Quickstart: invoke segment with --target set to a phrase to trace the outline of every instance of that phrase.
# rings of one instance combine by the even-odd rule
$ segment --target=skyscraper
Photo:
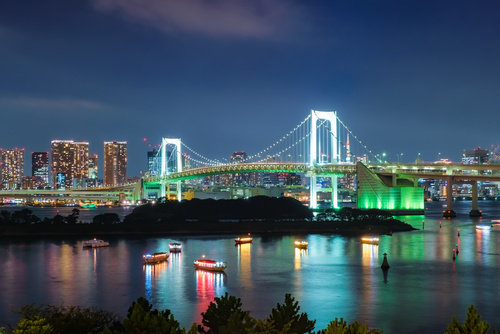
[[[97,154],[93,154],[89,159],[88,167],[89,171],[89,179],[97,179],[98,177],[98,156]]]
[[[107,186],[122,184],[126,181],[127,169],[127,142],[111,141],[113,142],[104,142],[104,185]]]
[[[71,187],[74,179],[81,179],[88,178],[88,154],[89,142],[75,142],[72,140],[53,140],[51,143],[51,175],[53,185],[60,187]],[[65,179],[64,184],[61,184],[57,181]],[[63,173],[64,178],[61,177]]]
[[[3,189],[16,189],[22,187],[22,182],[24,170],[24,149],[18,149],[17,148],[8,150],[0,149],[1,163],[1,173],[0,182]]]
[[[32,152],[32,176],[34,180],[36,186],[47,186],[49,183],[49,152]]]

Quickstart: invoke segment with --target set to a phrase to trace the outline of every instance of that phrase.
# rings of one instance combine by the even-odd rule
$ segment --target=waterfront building
[[[482,149],[478,147],[472,150],[464,150],[462,156],[462,163],[465,164],[488,164],[489,162],[489,151],[486,149]]]
[[[32,174],[31,174],[34,183],[32,187],[46,187],[49,183],[49,152],[32,152]]]
[[[158,166],[158,162],[160,159],[158,156],[158,152],[154,146],[153,149],[153,150],[147,152],[147,166],[148,166],[147,170],[151,175],[157,174]]]
[[[126,182],[127,172],[127,141],[116,141],[112,141],[104,142],[104,186],[110,186],[122,184]]]
[[[51,172],[53,185],[57,188],[62,188],[71,187],[73,183],[73,179],[83,179],[88,178],[89,169],[88,171],[89,158],[88,156],[89,142],[75,142],[72,140],[53,140],[51,143]],[[58,174],[64,174],[64,178],[63,178]],[[64,184],[59,182],[64,179]]]
[[[24,149],[0,149],[0,162],[1,172],[0,183],[2,189],[17,189],[22,188],[23,181],[24,167]]]

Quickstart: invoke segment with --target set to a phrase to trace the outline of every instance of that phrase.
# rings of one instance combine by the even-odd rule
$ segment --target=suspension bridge
[[[65,190],[65,195],[76,198],[96,198],[136,200],[150,198],[164,198],[173,194],[179,200],[183,200],[183,190],[191,182],[217,176],[265,173],[295,173],[303,176],[302,183],[309,193],[308,199],[310,208],[318,208],[318,197],[328,197],[332,208],[338,208],[338,178],[350,177],[352,186],[357,193],[357,207],[367,209],[373,208],[397,211],[403,213],[424,213],[424,189],[416,184],[419,178],[446,180],[446,194],[452,194],[452,185],[461,183],[471,184],[473,189],[471,215],[480,214],[477,203],[477,181],[500,181],[500,165],[472,165],[452,164],[442,165],[419,163],[412,164],[392,163],[385,161],[383,155],[373,153],[338,117],[335,111],[313,111],[294,128],[261,151],[248,155],[242,151],[231,158],[209,158],[193,149],[178,138],[163,138],[151,168],[137,183],[104,189],[90,189],[81,191]],[[62,196],[59,191],[15,190],[17,196],[35,198],[43,192],[43,196]],[[453,196],[447,196],[447,208],[453,212]],[[12,192],[5,194],[0,193],[0,197],[14,195]]]

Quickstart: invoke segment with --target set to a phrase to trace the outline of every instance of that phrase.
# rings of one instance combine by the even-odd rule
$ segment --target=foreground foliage
[[[169,309],[161,311],[154,308],[145,297],[141,297],[132,303],[125,318],[121,319],[117,314],[97,309],[93,307],[36,305],[32,304],[21,307],[16,312],[23,317],[11,331],[4,327],[0,327],[0,334],[78,334],[82,333],[103,334],[243,334],[298,334],[313,333],[316,320],[309,320],[306,313],[299,313],[300,307],[297,302],[290,294],[286,294],[283,304],[278,304],[265,319],[256,319],[250,316],[250,312],[242,309],[241,299],[226,294],[215,299],[202,314],[202,325],[193,323],[189,330],[182,328]],[[467,315],[463,325],[453,316],[445,334],[499,334],[494,328],[490,333],[490,325],[482,320],[475,307],[471,305],[468,309]],[[320,334],[383,334],[382,329],[370,329],[366,324],[355,321],[349,324],[341,318],[337,318],[328,324],[327,328],[315,333]]]

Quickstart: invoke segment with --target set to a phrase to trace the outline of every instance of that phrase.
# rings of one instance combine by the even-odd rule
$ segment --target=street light
[[[438,160],[439,162],[440,158],[441,153],[438,153]]]

